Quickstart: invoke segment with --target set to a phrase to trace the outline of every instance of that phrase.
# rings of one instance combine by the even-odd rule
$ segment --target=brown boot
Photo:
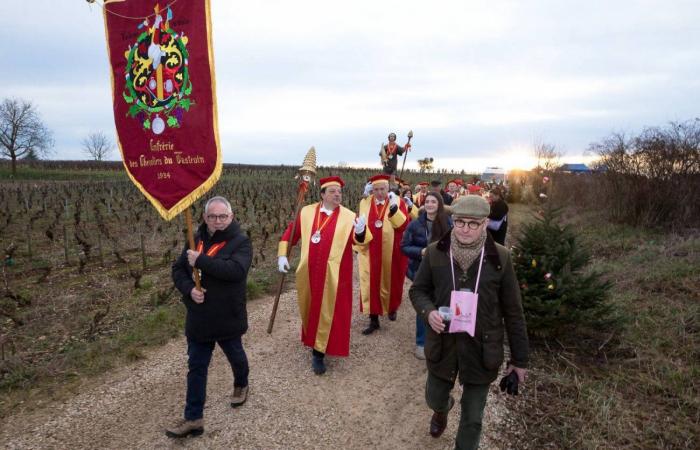
[[[248,393],[248,386],[243,387],[234,387],[234,391],[232,397],[231,407],[235,408],[241,406],[246,402]]]
[[[435,438],[440,437],[446,428],[448,419],[448,414],[454,405],[454,399],[450,396],[448,403],[448,411],[444,413],[434,412],[430,422],[430,435]]]
[[[202,434],[204,429],[203,425],[204,423],[202,418],[195,420],[191,421],[183,419],[179,420],[176,424],[166,429],[165,433],[167,437],[174,438],[181,438],[186,437],[190,435],[194,436],[198,436]]]

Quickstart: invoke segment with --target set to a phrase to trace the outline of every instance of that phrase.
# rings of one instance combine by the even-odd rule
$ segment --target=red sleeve
[[[298,214],[296,218],[296,225],[293,238],[290,242],[290,238],[292,230],[293,222],[290,222],[288,226],[284,232],[282,236],[281,241],[285,242],[289,242],[292,246],[296,245],[299,240],[301,236],[300,214]]]

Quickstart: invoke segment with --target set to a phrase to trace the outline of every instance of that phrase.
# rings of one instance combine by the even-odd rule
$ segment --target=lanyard
[[[321,205],[319,204],[315,222],[313,228],[316,229],[316,233],[320,234],[321,230],[325,227],[332,217],[335,211],[334,211],[329,215],[327,215],[324,221],[319,225],[321,213]]]
[[[383,221],[386,210],[389,203],[388,199],[385,199],[384,202],[381,213],[378,212],[375,199],[373,197],[372,202],[373,209],[377,216],[378,220],[382,220]]]
[[[207,250],[205,254],[210,257],[212,257],[216,255],[220,249],[224,247],[227,243],[226,241],[214,244]],[[201,253],[203,249],[203,243],[200,239],[200,241],[197,245],[197,249],[196,247],[197,252]]]
[[[482,247],[477,277],[474,292],[474,294],[477,294],[482,266],[483,265],[484,251],[484,247]],[[452,253],[452,249],[450,247],[450,258],[452,274],[453,288],[456,292],[456,287],[454,271],[454,262]]]

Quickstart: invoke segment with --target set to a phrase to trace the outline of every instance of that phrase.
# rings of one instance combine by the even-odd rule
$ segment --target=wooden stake
[[[27,250],[29,261],[31,262],[33,256],[32,251],[32,245],[31,228],[30,228],[27,234]]]
[[[99,231],[97,234],[99,250],[100,265],[103,267],[105,266],[104,261],[104,255],[103,251],[101,234]]]
[[[69,256],[68,239],[68,235],[66,226],[64,224],[63,229],[63,233],[64,249],[64,253],[66,265],[69,265]]]
[[[195,245],[193,232],[192,219],[191,209],[188,207],[185,211],[185,219],[187,227],[188,241],[190,250],[196,250]],[[201,291],[199,272],[195,267],[192,268],[194,276],[196,288]]]
[[[273,306],[267,330],[267,334],[271,334],[274,324],[281,294],[283,289],[286,273],[281,273]],[[304,201],[305,191],[300,185],[297,196],[296,208],[292,220],[292,226],[289,244],[287,247],[286,255],[288,259],[291,252],[291,242],[296,230],[296,219]]]
[[[142,233],[140,236],[140,242],[142,258],[142,267],[144,272],[146,271],[147,267],[147,260],[145,248],[145,243],[144,236]]]

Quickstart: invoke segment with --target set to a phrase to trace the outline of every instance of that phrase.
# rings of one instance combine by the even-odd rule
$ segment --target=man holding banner
[[[113,109],[119,147],[127,175],[164,219],[169,221],[184,211],[190,249],[184,252],[173,268],[173,277],[188,309],[187,335],[190,364],[187,405],[184,422],[168,431],[168,435],[176,437],[203,433],[202,414],[206,385],[206,373],[214,342],[218,341],[235,367],[236,381],[232,406],[243,404],[247,394],[247,362],[239,338],[247,328],[245,305],[245,280],[251,260],[251,244],[234,222],[230,206],[224,198],[210,199],[205,212],[205,224],[200,228],[197,247],[193,236],[190,206],[217,183],[222,170],[217,121],[210,0],[194,0],[164,2],[156,0],[130,0],[126,1],[104,1],[103,7],[111,80]],[[225,324],[220,321],[233,318],[234,322]],[[200,287],[199,270],[204,278]]]
[[[196,237],[196,250],[185,249],[172,268],[172,277],[176,287],[182,294],[182,300],[186,307],[186,331],[188,350],[187,392],[184,419],[166,431],[167,436],[176,438],[202,434],[203,430],[203,412],[206,395],[207,372],[215,344],[219,345],[230,363],[234,377],[234,392],[231,404],[234,408],[242,405],[247,399],[249,366],[241,339],[248,327],[246,304],[246,293],[247,275],[252,259],[252,248],[250,240],[233,219],[230,203],[224,197],[214,197],[207,202],[204,213],[205,223],[200,227]],[[197,289],[193,280],[193,269],[200,272],[202,289]]]
[[[284,273],[290,268],[287,258],[287,248],[301,240],[301,257],[296,273],[299,310],[302,324],[301,337],[303,344],[312,348],[312,369],[317,376],[326,372],[324,355],[349,356],[350,329],[352,309],[352,244],[363,246],[372,241],[372,234],[366,230],[366,219],[362,216],[356,218],[354,213],[341,205],[344,182],[340,177],[333,176],[320,179],[321,201],[304,207],[296,218],[296,226],[291,222],[279,242],[278,270]]]
[[[525,381],[528,358],[528,341],[519,288],[509,250],[493,241],[486,231],[490,207],[486,200],[478,196],[466,196],[458,199],[452,206],[454,226],[452,232],[439,241],[428,246],[409,293],[414,308],[428,325],[424,350],[428,371],[425,393],[427,404],[434,411],[430,423],[430,434],[437,439],[446,428],[448,413],[455,401],[450,394],[458,374],[463,390],[461,401],[461,417],[456,440],[456,449],[477,449],[480,441],[482,417],[490,384],[496,379],[504,357],[504,328],[508,335],[511,357],[506,372],[516,386],[508,391],[517,394],[517,384]],[[442,317],[438,309],[448,309]],[[448,316],[451,320],[448,327],[445,322]]]

